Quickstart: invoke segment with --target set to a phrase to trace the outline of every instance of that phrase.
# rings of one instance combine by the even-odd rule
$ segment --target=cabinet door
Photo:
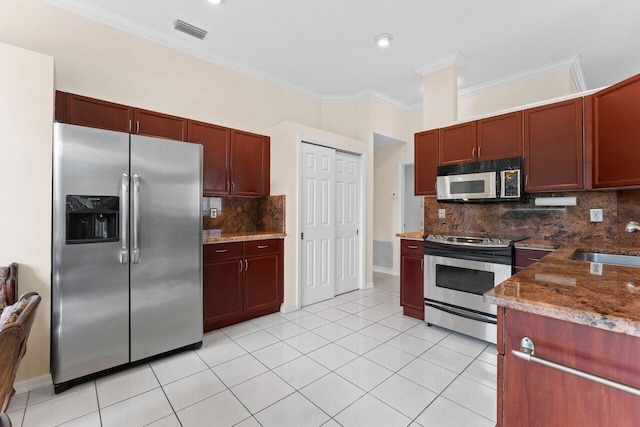
[[[229,164],[230,150],[230,129],[201,122],[189,121],[188,133],[190,142],[199,143],[203,144],[203,194],[209,196],[228,195],[230,190]]]
[[[640,185],[640,170],[638,159],[638,153],[640,129],[640,74],[595,94],[591,98],[592,102],[590,126],[592,131],[587,134],[588,144],[593,147],[593,188],[601,188]]]
[[[438,161],[438,149],[439,129],[416,133],[414,139],[414,187],[415,195],[436,195],[436,181]]]
[[[517,358],[511,352],[520,350],[520,342],[523,337],[529,337],[535,345],[535,357],[547,360],[637,388],[640,387],[640,372],[637,361],[640,350],[640,339],[637,337],[509,309],[503,322],[506,329],[502,396],[503,426],[637,426],[640,419],[640,407],[637,396],[539,364]]]
[[[271,306],[278,305],[280,302],[279,285],[281,272],[279,267],[280,261],[280,253],[258,257],[246,257],[245,262],[244,305],[246,313]]]
[[[56,108],[64,108],[64,122],[71,124],[90,127],[123,132],[130,132],[133,118],[133,108],[126,106],[86,97],[77,95],[60,93],[60,99],[56,98]],[[61,116],[56,111],[56,118],[60,120]]]
[[[458,164],[458,163],[471,162],[477,160],[476,135],[476,121],[462,124],[440,129],[439,142],[439,165]]]
[[[156,137],[180,141],[187,141],[187,120],[183,118],[168,115],[147,110],[135,109],[134,114],[135,128],[132,133],[142,135]]]
[[[243,311],[243,298],[242,275],[241,271],[243,260],[237,258],[214,262],[205,262],[203,266],[203,316],[205,330],[207,330],[207,325],[212,323],[242,315]]]
[[[521,157],[523,151],[522,128],[522,113],[518,111],[513,113],[488,118],[477,121],[477,144],[478,148],[477,157],[478,160],[487,160],[514,157]]]
[[[584,154],[583,149],[582,98],[570,100],[530,109],[524,111],[524,135],[525,191],[529,192],[559,190],[575,190],[584,188],[583,171]]]
[[[231,172],[231,194],[243,196],[268,196],[270,185],[270,141],[269,137],[235,130],[231,131],[231,154],[230,158]]]
[[[413,317],[424,320],[424,298],[423,257],[412,255],[401,255],[400,278],[400,304],[403,306],[404,314]]]

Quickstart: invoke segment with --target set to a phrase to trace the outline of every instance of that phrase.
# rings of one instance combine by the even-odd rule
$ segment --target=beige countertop
[[[203,230],[203,244],[210,244],[233,241],[243,241],[258,240],[280,238],[284,238],[287,233],[267,232],[222,232],[219,230]]]
[[[602,265],[601,275],[591,274],[589,262],[574,260],[569,258],[576,249],[625,255],[640,255],[640,248],[609,244],[577,242],[553,243],[533,239],[520,242],[515,246],[556,249],[554,252],[484,294],[484,300],[497,305],[612,331],[640,337],[640,268],[606,264]]]
[[[407,232],[403,233],[397,233],[396,236],[404,239],[423,240],[424,235],[424,231],[420,230],[422,231]]]

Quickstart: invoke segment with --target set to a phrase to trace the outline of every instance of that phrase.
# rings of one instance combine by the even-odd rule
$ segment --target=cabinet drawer
[[[553,251],[542,250],[522,249],[515,249],[515,266],[525,268],[538,261]]]
[[[280,252],[281,243],[281,239],[271,239],[267,240],[248,241],[244,243],[245,257],[256,256],[275,253]]]
[[[424,256],[424,248],[423,241],[419,240],[401,239],[401,254],[404,255]]]
[[[233,258],[241,258],[243,255],[243,242],[226,242],[224,243],[217,243],[204,245],[203,250],[203,262],[209,262]]]

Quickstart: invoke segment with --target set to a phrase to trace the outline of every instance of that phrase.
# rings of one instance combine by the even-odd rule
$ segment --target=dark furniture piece
[[[0,326],[0,427],[12,426],[11,422],[5,412],[15,391],[13,386],[20,363],[26,352],[28,339],[30,332],[41,297],[35,292],[24,293],[17,301],[15,297],[17,291],[17,282],[18,265],[14,263],[7,267],[0,267],[0,286],[4,288],[7,298],[6,303],[10,305],[20,301],[24,301],[25,307],[15,320]]]

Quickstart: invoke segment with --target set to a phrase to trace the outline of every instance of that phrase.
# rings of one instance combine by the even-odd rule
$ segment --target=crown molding
[[[586,80],[585,79],[582,68],[580,57],[579,55],[576,55],[573,63],[570,68],[578,92],[582,92],[587,90]]]
[[[465,56],[458,51],[456,52],[445,56],[415,69],[414,71],[418,74],[423,76],[445,68],[454,65],[459,68],[469,60]]]
[[[584,91],[586,86],[579,58],[577,55],[565,59],[541,66],[508,76],[464,89],[458,91],[459,98],[463,98],[512,84],[522,82],[547,75],[556,72],[570,69],[579,92]]]
[[[407,104],[381,92],[371,89],[365,89],[353,95],[342,95],[338,94],[328,95],[323,95],[321,101],[324,103],[341,103],[358,102],[365,99],[372,99],[397,109],[407,112],[412,111],[412,107]]]

